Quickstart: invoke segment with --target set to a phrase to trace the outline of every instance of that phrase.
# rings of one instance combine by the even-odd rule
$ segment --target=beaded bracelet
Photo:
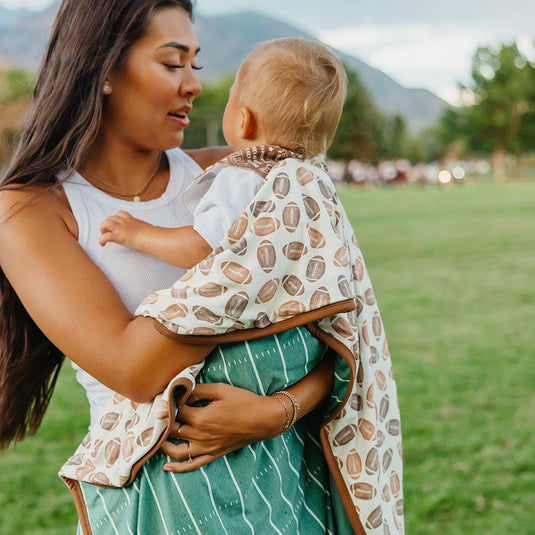
[[[295,397],[290,392],[286,391],[278,391],[271,395],[280,401],[284,408],[286,413],[286,421],[283,429],[283,433],[289,431],[293,426],[297,420],[300,409],[299,403]],[[293,408],[292,418],[290,420],[290,412],[286,404],[279,396],[281,394],[285,395],[291,401]]]

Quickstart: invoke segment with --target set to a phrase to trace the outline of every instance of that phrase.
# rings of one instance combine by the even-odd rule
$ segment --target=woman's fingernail
[[[171,467],[167,466],[169,465],[164,465],[163,470],[169,472],[171,471]]]

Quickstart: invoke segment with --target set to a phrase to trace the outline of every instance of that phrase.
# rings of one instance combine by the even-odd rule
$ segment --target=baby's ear
[[[240,109],[241,116],[240,131],[240,136],[244,139],[254,138],[257,128],[256,119],[252,111],[246,106],[242,106]]]

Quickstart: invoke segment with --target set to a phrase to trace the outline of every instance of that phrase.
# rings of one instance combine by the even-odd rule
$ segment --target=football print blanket
[[[214,252],[186,274],[170,288],[152,294],[138,307],[137,314],[154,318],[156,327],[166,335],[188,343],[211,341],[219,344],[223,351],[233,343],[279,335],[301,326],[338,356],[340,373],[335,373],[336,407],[322,423],[319,433],[322,448],[336,491],[355,533],[373,535],[403,533],[402,458],[400,422],[396,388],[390,356],[381,318],[362,255],[348,219],[323,164],[312,160],[304,160],[281,148],[261,146],[235,153],[207,171],[188,194],[193,205],[221,165],[231,165],[251,168],[266,177],[264,184]],[[151,403],[138,405],[116,395],[104,415],[60,473],[80,502],[79,483],[86,489],[88,483],[105,487],[121,487],[132,483],[140,467],[156,452],[166,436],[169,421],[175,417],[176,407],[185,402],[202,365],[186,370],[171,382],[167,390]],[[281,387],[290,384],[281,377]]]

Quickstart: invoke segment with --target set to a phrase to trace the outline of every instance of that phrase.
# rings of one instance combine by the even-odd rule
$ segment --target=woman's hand
[[[270,396],[261,396],[247,390],[221,383],[197,384],[187,403],[193,403],[203,400],[210,400],[206,407],[193,407],[186,405],[180,408],[177,420],[171,426],[169,436],[186,441],[177,445],[169,441],[163,442],[162,451],[173,458],[183,462],[166,463],[164,470],[178,473],[191,471],[209,463],[219,457],[250,444],[275,437],[281,433],[286,420],[285,409],[278,400]]]
[[[169,436],[186,441],[177,445],[169,441],[164,442],[161,449],[164,453],[181,462],[172,462],[164,465],[164,470],[178,473],[191,471],[205,465],[226,454],[248,445],[277,436],[282,432],[287,421],[286,409],[277,397],[258,395],[250,391],[223,383],[203,383],[196,386],[187,402],[192,403],[204,400],[211,401],[206,407],[192,407],[187,405],[180,408],[176,421],[171,425]],[[313,370],[293,385],[286,388],[298,401],[300,408],[298,418],[303,417],[319,405],[321,401],[332,389],[334,373],[332,359],[327,357]]]

